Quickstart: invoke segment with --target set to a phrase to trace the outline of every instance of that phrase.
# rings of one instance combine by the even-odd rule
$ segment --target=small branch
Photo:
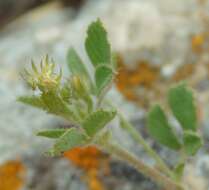
[[[130,153],[129,152],[118,145],[116,144],[105,142],[107,143],[102,142],[98,142],[101,148],[105,149],[104,150],[109,152],[109,153],[114,155],[118,157],[118,159],[125,161],[129,164],[133,166],[141,173],[146,176],[150,178],[157,183],[165,188],[165,190],[184,190],[184,188],[179,184],[175,182],[157,170],[147,165],[140,160],[136,158],[136,156]]]
[[[146,142],[139,132],[133,127],[131,123],[126,120],[125,119],[119,112],[119,116],[121,117],[123,124],[122,128],[128,132],[135,141],[139,143],[139,144],[143,146],[144,150],[154,159],[161,170],[170,177],[174,177],[173,173],[168,167],[165,163],[160,157]]]

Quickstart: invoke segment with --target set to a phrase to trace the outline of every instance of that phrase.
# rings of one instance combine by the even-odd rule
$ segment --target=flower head
[[[55,89],[60,85],[62,74],[61,69],[59,74],[57,74],[54,72],[55,66],[55,62],[54,64],[53,60],[49,60],[48,56],[44,56],[46,57],[41,61],[40,65],[40,69],[38,69],[35,65],[33,61],[31,63],[32,68],[32,72],[30,72],[25,69],[24,72],[23,77],[29,85],[33,90],[36,90],[37,88],[43,92]]]

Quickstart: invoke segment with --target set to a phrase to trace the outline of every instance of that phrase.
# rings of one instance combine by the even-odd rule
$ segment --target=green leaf
[[[153,138],[162,144],[172,149],[177,150],[181,148],[181,144],[179,143],[178,139],[172,129],[172,128],[168,122],[168,121],[163,111],[159,105],[155,105],[151,110],[148,115],[148,130],[151,136],[153,136]]]
[[[117,68],[118,56],[116,52],[112,52],[111,60],[111,64],[115,72],[116,70],[117,72]]]
[[[70,87],[69,82],[66,82],[66,84],[65,82],[63,86],[60,90],[60,95],[63,101],[67,102],[68,104],[70,100],[71,97],[72,99],[72,89]]]
[[[59,95],[52,91],[50,91],[46,93],[43,93],[41,97],[43,101],[46,106],[46,108],[45,110],[49,113],[56,114],[54,115],[60,116],[72,122],[76,123],[77,119],[75,114],[74,113],[70,108],[68,105]]]
[[[54,155],[57,155],[63,152],[71,149],[75,147],[84,145],[87,141],[87,138],[85,134],[81,131],[75,128],[70,128],[58,139],[54,145],[52,150],[50,151],[52,154],[52,151]]]
[[[46,109],[46,106],[42,100],[41,97],[37,96],[21,96],[19,97],[18,97],[17,101],[21,102],[25,104],[27,104],[34,107],[42,109]]]
[[[96,68],[95,77],[97,90],[97,94],[100,95],[103,90],[112,82],[113,78],[113,73],[112,69],[104,65],[102,65]]]
[[[84,121],[82,125],[86,132],[89,136],[93,136],[100,130],[105,127],[105,125],[111,121],[115,116],[116,115],[116,111],[109,111],[99,110],[95,112],[94,112],[87,117]]]
[[[175,117],[176,117],[179,122],[184,130],[191,130],[195,131],[197,127],[197,121],[196,108],[194,104],[194,101],[192,91],[186,88],[185,84],[181,84],[169,90],[168,98],[169,104]]]
[[[76,51],[72,48],[71,47],[68,51],[67,56],[67,61],[69,69],[73,75],[75,75],[79,76],[87,82],[89,86],[93,85],[91,84],[91,80],[86,68]]]
[[[99,65],[100,64],[106,64],[110,65],[111,63],[111,50],[110,45],[107,38],[107,34],[100,20],[98,18],[98,20],[90,24],[87,31],[87,37],[85,43],[85,47],[88,55],[92,63],[95,67]]]
[[[177,165],[174,169],[174,173],[177,180],[180,181],[183,175],[184,171],[185,163],[182,162],[178,164]]]
[[[203,144],[201,137],[195,132],[194,131],[188,130],[189,131],[184,131],[184,137],[183,135],[184,142],[184,146],[185,152],[189,155],[194,155],[199,149]]]
[[[90,92],[89,91],[86,85],[84,80],[78,76],[73,76],[70,81],[71,87],[73,98],[78,99],[82,99],[86,103],[88,107],[88,111],[91,112],[93,108],[93,103]]]
[[[49,138],[58,138],[63,135],[66,131],[68,129],[51,129],[53,130],[48,130],[40,131],[35,135]]]

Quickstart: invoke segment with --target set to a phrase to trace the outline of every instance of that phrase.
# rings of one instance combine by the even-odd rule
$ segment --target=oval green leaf
[[[112,69],[104,65],[102,65],[96,68],[95,77],[97,91],[97,95],[100,95],[103,91],[103,90],[107,88],[112,81],[113,79],[113,73]]]
[[[176,86],[170,89],[168,95],[168,99],[169,105],[174,115],[181,125],[181,127],[185,130],[191,130],[195,131],[197,127],[197,119],[196,108],[194,104],[194,101],[192,91],[191,91],[187,88],[186,87],[184,83],[181,84]]]
[[[74,128],[70,128],[58,139],[54,145],[52,150],[50,150],[50,153],[54,152],[52,153],[55,155],[57,155],[63,152],[71,149],[75,147],[84,145],[86,143],[87,139],[86,135],[81,131],[78,129]]]
[[[108,123],[115,117],[116,113],[116,111],[109,111],[99,110],[95,112],[94,112],[87,117],[84,121],[82,125],[86,132],[89,136],[93,136],[100,130],[105,127],[107,123]]]
[[[111,61],[111,50],[110,45],[107,38],[107,33],[103,26],[101,21],[99,19],[96,21],[91,23],[88,28],[87,33],[87,37],[85,43],[85,47],[88,55],[92,63],[95,67],[103,63],[110,65]]]
[[[84,64],[81,59],[77,53],[74,49],[75,48],[71,48],[68,50],[67,57],[67,61],[68,67],[70,71],[73,75],[77,75],[83,79],[86,81],[91,88],[92,83],[88,72]]]
[[[148,130],[151,136],[160,143],[172,149],[177,150],[181,148],[181,144],[179,143],[178,139],[175,134],[167,119],[163,111],[159,105],[155,105],[151,110],[148,115]]]
[[[68,129],[53,129],[49,130],[40,131],[35,135],[49,138],[58,138],[62,136],[66,131]]]
[[[184,137],[183,135],[184,143],[184,149],[187,154],[188,155],[192,155],[196,154],[196,153],[203,144],[201,137],[195,132],[190,130],[191,131],[184,131]]]

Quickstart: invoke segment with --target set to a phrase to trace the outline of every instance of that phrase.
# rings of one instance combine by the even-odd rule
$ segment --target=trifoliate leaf
[[[113,73],[112,69],[104,65],[102,65],[96,68],[95,77],[97,90],[97,94],[100,95],[103,90],[104,89],[112,82],[113,78]]]
[[[172,128],[168,122],[168,121],[163,111],[159,105],[155,105],[151,110],[148,115],[148,130],[151,136],[153,136],[153,138],[162,144],[172,149],[176,150],[180,149],[181,146]]]
[[[109,111],[99,110],[95,112],[94,112],[87,117],[84,121],[82,125],[82,126],[85,130],[88,135],[91,136],[95,135],[98,131],[105,127],[105,125],[111,121],[115,116],[116,115],[116,111]]]
[[[46,106],[41,98],[42,97],[36,96],[22,96],[20,97],[16,100],[25,104],[29,104],[28,105],[42,109],[46,109],[47,106]]]
[[[98,20],[94,22],[88,27],[87,36],[85,43],[85,47],[88,55],[92,63],[95,67],[99,65],[100,64],[106,64],[110,65],[111,63],[111,54],[110,45],[107,38],[107,34],[100,20],[98,18]]]
[[[60,116],[68,120],[76,123],[77,119],[74,113],[69,107],[67,103],[63,100],[62,99],[59,95],[54,92],[49,91],[49,92],[42,94],[42,96],[41,96],[44,103],[47,107],[47,109],[45,109],[47,112]]]
[[[48,112],[48,113],[55,114],[55,115],[63,117],[68,120],[76,123],[76,117],[72,110],[70,110],[70,109],[65,101],[55,93],[53,92],[46,92],[48,93],[44,93],[40,96],[21,96],[16,100],[31,106],[36,107]]]
[[[58,138],[62,136],[66,131],[68,129],[51,129],[53,130],[48,130],[40,131],[35,135],[49,138]]]
[[[169,104],[169,105],[171,108],[174,115],[181,125],[184,130],[191,130],[195,131],[197,127],[197,123],[196,108],[194,104],[194,101],[192,91],[189,90],[185,85],[186,84],[181,84],[169,90],[168,98]]]
[[[70,128],[58,139],[54,145],[52,150],[50,151],[52,154],[52,151],[54,155],[56,155],[73,148],[75,147],[84,145],[86,143],[87,139],[86,135],[81,131],[75,128]]]
[[[203,143],[201,138],[196,132],[189,130],[188,131],[184,131],[184,137],[183,135],[184,142],[184,146],[185,152],[189,155],[194,155],[199,149],[202,145]]]
[[[67,57],[67,61],[69,69],[73,75],[75,75],[79,76],[83,79],[84,79],[86,83],[88,83],[89,86],[91,86],[91,80],[86,68],[81,59],[77,53],[73,48],[71,48],[68,50]]]

